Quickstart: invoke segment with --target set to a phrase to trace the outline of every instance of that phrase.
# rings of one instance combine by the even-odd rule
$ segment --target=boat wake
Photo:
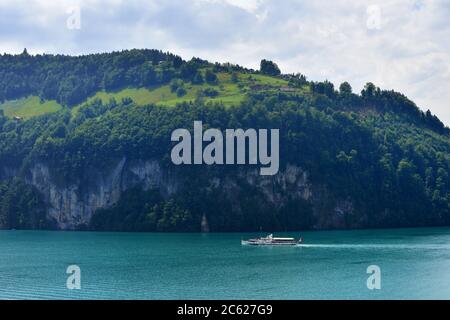
[[[358,249],[365,250],[376,249],[380,249],[415,250],[446,250],[450,250],[450,245],[442,244],[443,245],[435,244],[426,245],[424,244],[416,244],[418,245],[410,244],[298,244],[297,247],[306,248],[322,248],[327,249],[325,248],[336,249]]]

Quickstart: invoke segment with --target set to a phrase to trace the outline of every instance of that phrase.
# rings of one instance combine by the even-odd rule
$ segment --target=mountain
[[[140,231],[239,231],[438,226],[450,226],[450,130],[431,112],[423,112],[401,93],[383,90],[370,83],[357,95],[346,81],[337,88],[330,82],[311,82],[302,74],[282,74],[274,62],[263,60],[258,71],[231,64],[216,64],[197,58],[186,61],[175,55],[155,50],[131,50],[74,57],[59,55],[0,55],[0,229],[60,229]],[[276,176],[261,176],[255,165],[221,166],[194,165],[176,166],[171,162],[172,132],[180,127],[192,130],[194,121],[202,121],[205,128],[280,129],[280,170]]]

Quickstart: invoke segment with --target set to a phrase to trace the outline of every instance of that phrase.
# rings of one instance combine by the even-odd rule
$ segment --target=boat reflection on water
[[[256,238],[255,239],[243,240],[241,242],[242,245],[255,246],[293,246],[298,245],[303,243],[303,237],[298,240],[294,238],[278,238],[273,236],[273,234],[271,234],[266,237]]]

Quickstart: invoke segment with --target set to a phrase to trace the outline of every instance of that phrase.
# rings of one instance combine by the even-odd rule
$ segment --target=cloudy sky
[[[329,80],[337,84],[347,79],[358,92],[368,80],[385,89],[393,89],[403,92],[425,110],[430,109],[450,126],[450,0],[333,0],[304,1],[300,0],[58,0],[0,0],[0,52],[19,53],[26,47],[30,53],[55,53],[78,54],[133,48],[155,48],[173,52],[188,59],[195,55],[213,61],[236,63],[257,69],[260,59],[265,58],[274,59],[285,73],[300,72],[312,80]]]

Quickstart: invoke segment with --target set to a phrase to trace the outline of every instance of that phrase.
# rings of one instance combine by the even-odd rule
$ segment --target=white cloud
[[[251,12],[252,12],[256,11],[259,7],[262,1],[258,0],[224,0],[226,3],[242,8]]]
[[[314,80],[330,79],[337,85],[346,79],[359,91],[365,82],[372,81],[383,88],[401,91],[419,104],[423,109],[430,109],[450,125],[450,22],[450,3],[446,0],[408,0],[364,1],[360,0],[312,1],[288,0],[113,0],[24,0],[12,1],[0,0],[0,51],[19,52],[26,46],[30,52],[70,53],[75,54],[138,47],[156,48],[173,51],[186,57],[199,56],[215,61],[228,61],[256,68],[261,58],[275,59],[285,72],[301,72]],[[82,10],[82,23],[80,31],[66,29],[67,8],[78,4]]]
[[[256,12],[264,1],[265,0],[198,0],[201,2],[219,3],[226,4],[240,8],[252,13]]]

